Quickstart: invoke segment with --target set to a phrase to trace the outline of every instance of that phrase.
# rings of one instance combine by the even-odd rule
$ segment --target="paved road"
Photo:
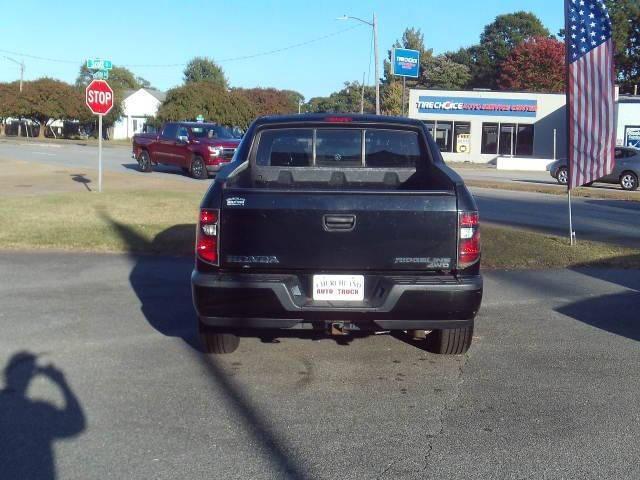
[[[478,201],[483,219],[494,223],[565,235],[568,229],[567,197],[542,194],[491,189],[472,188]],[[617,200],[591,199],[577,197],[573,199],[575,227],[578,238],[606,241],[629,246],[640,246],[640,203]],[[96,148],[77,145],[0,142],[0,157],[52,164],[60,167],[95,168],[96,162]],[[149,175],[138,172],[136,164],[130,157],[130,148],[116,146],[104,149],[105,170],[139,175],[142,182]],[[479,175],[490,179],[494,177],[509,181],[544,181],[539,177],[547,175],[539,172],[500,172],[489,170],[462,169],[460,171],[464,178],[475,178]],[[165,176],[187,182],[201,182],[185,176],[178,168],[160,167],[153,176]]]
[[[511,226],[568,236],[568,209],[566,196],[521,192],[493,189],[471,188],[480,210],[481,220],[501,225]],[[637,248],[640,244],[640,202],[619,200],[595,199],[580,197],[572,197],[572,204],[574,228],[578,239],[598,240]]]
[[[0,141],[0,157],[42,163],[67,168],[66,167],[91,169],[98,170],[98,159],[97,146],[92,145],[88,146],[77,144],[49,143],[37,142],[20,142],[13,140]],[[139,172],[136,161],[131,158],[131,147],[119,146],[107,146],[103,150],[103,167],[105,171],[133,174],[143,177],[148,174]],[[153,170],[161,175],[169,175],[173,178],[182,180],[186,182],[199,182],[183,174],[179,168],[160,166]]]
[[[205,357],[194,348],[188,279],[192,263],[189,259],[107,255],[0,252],[0,365],[4,370],[5,389],[0,392],[0,468],[3,478],[74,479],[137,478],[233,479],[492,478],[599,478],[640,479],[639,447],[640,343],[640,274],[599,270],[491,273],[486,275],[486,294],[471,350],[464,357],[438,357],[387,335],[357,339],[343,346],[332,341],[290,337],[269,343],[245,338],[238,352],[228,356]]]

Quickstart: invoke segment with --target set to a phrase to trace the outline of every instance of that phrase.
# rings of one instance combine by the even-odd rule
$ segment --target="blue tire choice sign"
[[[625,146],[640,149],[640,127],[628,127],[628,125],[625,129]]]
[[[424,96],[419,96],[417,104],[417,112],[424,114],[468,115],[501,116],[526,117],[535,117],[537,112],[537,101],[524,99],[478,98],[454,97]]]
[[[419,74],[419,51],[399,48],[394,48],[392,51],[392,56],[393,74],[397,76],[414,78],[418,78]]]

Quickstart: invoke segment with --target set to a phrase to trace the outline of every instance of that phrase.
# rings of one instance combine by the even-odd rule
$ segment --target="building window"
[[[452,152],[452,142],[453,136],[452,134],[453,122],[443,122],[437,121],[435,128],[435,140],[441,152]]]
[[[516,136],[516,124],[500,124],[500,129],[499,146],[498,150],[500,155],[508,155],[512,156],[515,154]]]
[[[529,156],[533,155],[534,129],[534,125],[530,124],[496,123],[483,123],[482,130],[481,154],[497,155]]]
[[[483,123],[482,128],[482,133],[481,154],[497,154],[498,140],[498,132],[499,124],[495,123]]]
[[[521,156],[529,156],[533,155],[534,125],[518,125],[517,134],[516,155]]]
[[[470,140],[469,142],[471,125],[469,122],[455,122],[454,126],[453,149],[454,153],[469,153],[470,145]]]

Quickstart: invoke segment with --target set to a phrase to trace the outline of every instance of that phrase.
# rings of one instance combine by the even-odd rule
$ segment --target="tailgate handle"
[[[326,231],[351,232],[355,228],[356,222],[356,215],[323,215],[323,226]]]

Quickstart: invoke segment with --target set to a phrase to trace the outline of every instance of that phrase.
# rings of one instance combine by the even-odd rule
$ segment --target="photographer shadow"
[[[12,355],[4,370],[5,386],[0,392],[0,470],[2,478],[53,480],[56,476],[53,443],[57,439],[69,438],[80,434],[86,427],[86,420],[80,403],[68,384],[63,372],[53,366],[39,367],[36,362],[37,358],[33,353],[22,352]],[[28,389],[31,383],[38,375],[42,375],[57,387],[64,401],[64,407],[60,408],[50,402],[28,398]]]

